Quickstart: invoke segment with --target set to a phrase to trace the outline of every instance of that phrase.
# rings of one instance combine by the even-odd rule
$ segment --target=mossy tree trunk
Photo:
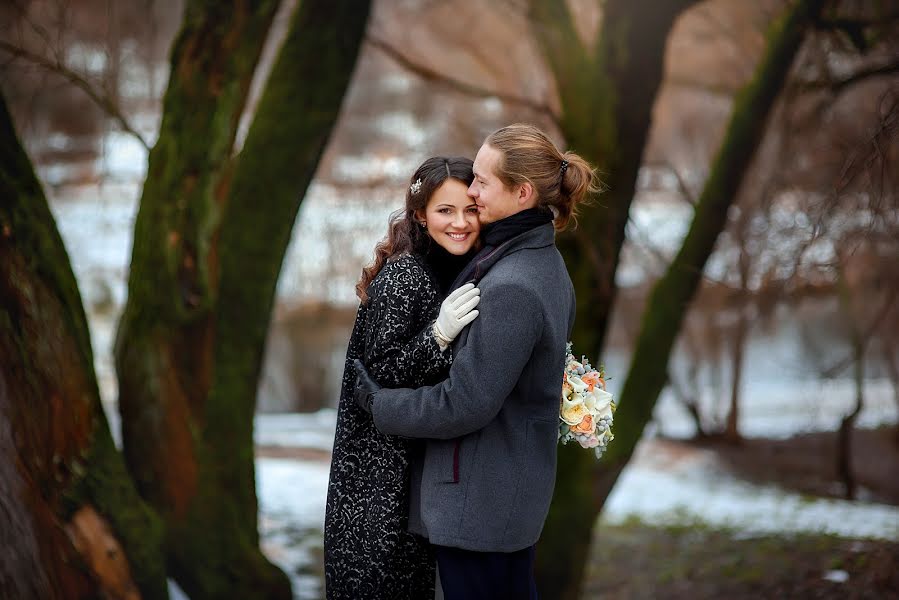
[[[530,5],[534,31],[555,78],[561,102],[560,125],[568,147],[595,165],[608,189],[590,207],[581,211],[576,229],[558,240],[577,290],[578,310],[573,340],[576,351],[587,354],[595,361],[600,354],[616,293],[615,278],[636,181],[651,123],[651,113],[662,78],[666,43],[670,31],[678,16],[695,1],[610,0],[604,3],[602,24],[592,45],[581,42],[566,3],[549,0],[532,0]],[[538,584],[543,597],[576,598],[590,544],[589,536],[571,536],[570,523],[593,523],[603,502],[592,482],[599,476],[593,454],[571,447],[560,447],[555,495],[537,553]]]
[[[127,598],[138,592],[145,599],[167,599],[161,523],[140,498],[113,443],[99,395],[86,319],[69,259],[32,166],[17,137],[4,98],[0,94],[0,548],[0,597],[14,599]]]
[[[603,459],[603,474],[598,491],[600,503],[605,499],[633,452],[646,424],[650,419],[657,399],[666,384],[669,357],[689,305],[699,285],[704,267],[727,220],[727,214],[760,141],[769,115],[782,87],[809,25],[820,13],[824,0],[800,0],[791,4],[769,29],[767,49],[752,79],[737,97],[723,141],[710,169],[710,175],[698,200],[693,220],[680,249],[664,275],[652,289],[644,315],[629,371],[620,396],[620,409],[616,417],[616,439]]]
[[[159,138],[150,155],[149,168],[135,228],[128,301],[117,334],[116,355],[126,459],[142,495],[159,511],[166,523],[166,548],[171,572],[191,597],[290,598],[288,579],[259,553],[252,430],[257,385],[277,278],[295,217],[336,118],[354,66],[369,10],[369,2],[301,0],[239,156],[232,153],[238,122],[246,103],[247,91],[278,2],[224,3],[195,1],[186,4],[184,25],[175,43]]]
[[[630,0],[605,2],[597,41],[589,49],[581,43],[564,3],[530,0],[536,36],[555,75],[562,105],[561,126],[568,146],[598,167],[608,188],[592,207],[584,211],[572,236],[559,240],[578,293],[578,314],[573,339],[576,349],[596,360],[604,342],[616,290],[615,277],[643,151],[651,123],[651,112],[661,79],[667,37],[677,17],[694,3],[688,0],[661,2]],[[593,522],[636,445],[664,383],[668,357],[704,265],[726,220],[726,213],[756,147],[768,115],[801,40],[808,18],[819,11],[821,2],[802,1],[791,7],[782,21],[772,29],[768,52],[753,80],[737,102],[728,132],[696,211],[695,221],[671,269],[650,297],[650,307],[661,305],[656,319],[645,319],[616,418],[616,440],[600,464],[580,448],[560,448],[556,492],[537,555],[538,583],[543,595],[561,598],[577,598],[590,543],[589,536],[571,536],[570,523]]]

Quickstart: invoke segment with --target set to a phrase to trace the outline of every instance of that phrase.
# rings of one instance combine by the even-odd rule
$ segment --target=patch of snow
[[[291,581],[295,599],[323,598],[322,579],[320,572],[320,558],[326,494],[329,472],[329,464],[277,459],[257,459],[256,464],[257,492],[259,500],[261,548],[266,557],[285,571]]]
[[[170,600],[190,600],[184,592],[172,578],[167,580],[168,585],[168,589],[169,595]]]
[[[712,450],[688,448],[659,440],[643,439],[634,457],[623,472],[603,509],[602,520],[609,523],[620,523],[631,517],[637,517],[646,522],[662,525],[700,522],[713,527],[729,528],[748,533],[769,533],[776,534],[810,532],[824,533],[845,537],[866,537],[899,541],[899,507],[877,504],[805,496],[768,485],[760,486],[739,480],[728,473]]]
[[[823,575],[823,579],[834,582],[841,583],[846,583],[849,579],[849,573],[843,570],[829,570]]]
[[[336,409],[326,408],[313,413],[258,414],[255,418],[254,431],[254,438],[256,445],[312,448],[330,452],[333,446],[336,423]]]
[[[141,179],[146,175],[148,164],[148,151],[134,136],[129,133],[118,131],[110,131],[103,138],[103,151],[97,166],[97,171],[105,176],[121,181],[133,181]]]

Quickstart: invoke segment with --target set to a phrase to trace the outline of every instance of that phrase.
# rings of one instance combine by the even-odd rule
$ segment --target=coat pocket
[[[458,483],[460,474],[461,444],[461,439],[453,439],[449,440],[431,440],[426,448],[428,456],[425,462],[424,480],[439,483]]]

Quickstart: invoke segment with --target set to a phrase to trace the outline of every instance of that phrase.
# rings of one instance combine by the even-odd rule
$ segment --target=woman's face
[[[462,255],[468,252],[476,242],[480,228],[477,205],[467,194],[467,186],[459,180],[447,179],[431,196],[423,214],[416,214],[417,219],[425,221],[427,230],[432,239],[451,254]]]

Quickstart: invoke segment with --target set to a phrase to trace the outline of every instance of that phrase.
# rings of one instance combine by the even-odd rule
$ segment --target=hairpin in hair
[[[418,178],[410,187],[411,194],[414,195],[416,194],[420,191],[422,184],[421,178]]]
[[[566,172],[569,165],[568,161],[563,159],[561,162],[561,168],[560,166],[561,173],[564,177],[565,172]]]

